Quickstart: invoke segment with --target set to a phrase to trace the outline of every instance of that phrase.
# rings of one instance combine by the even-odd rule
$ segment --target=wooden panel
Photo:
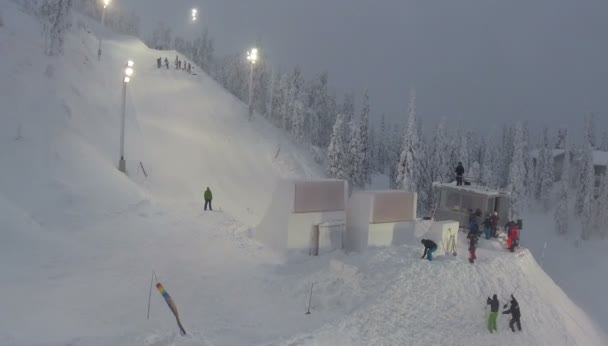
[[[345,211],[345,181],[308,181],[304,182],[295,182],[294,207],[294,213],[328,212],[339,211]]]

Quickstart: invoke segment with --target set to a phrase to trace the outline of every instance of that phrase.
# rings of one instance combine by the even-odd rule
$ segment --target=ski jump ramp
[[[319,252],[323,252],[343,248],[344,244],[343,238],[346,221],[346,210],[348,194],[348,184],[345,180],[323,179],[317,180],[282,180],[276,185],[272,200],[262,220],[256,229],[256,238],[274,250],[281,252],[286,252],[292,250]]]

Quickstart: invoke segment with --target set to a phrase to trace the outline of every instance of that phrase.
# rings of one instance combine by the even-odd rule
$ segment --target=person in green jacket
[[[212,204],[212,193],[208,186],[204,193],[204,198],[205,202],[204,209],[206,212],[208,206],[210,211],[214,210],[212,208],[211,202]]]

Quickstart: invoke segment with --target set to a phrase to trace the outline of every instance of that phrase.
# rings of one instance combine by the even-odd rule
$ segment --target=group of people
[[[192,73],[193,69],[191,63],[179,59],[179,55],[178,57],[177,54],[174,63],[176,71],[177,70],[181,70],[185,71],[189,73]],[[157,66],[159,69],[162,67],[163,61],[161,57],[160,56],[157,60]],[[164,62],[166,69],[169,69],[169,62],[168,58],[165,57]]]
[[[484,228],[483,232],[480,229],[479,221],[482,214],[480,208],[475,211],[470,210],[469,223],[469,233],[467,237],[469,240],[469,249],[470,255],[469,262],[474,263],[476,256],[476,248],[480,235],[483,233],[486,239],[496,238],[498,235],[498,230],[500,219],[497,212],[493,212],[490,216],[486,217],[482,224]],[[521,231],[522,225],[521,220],[516,221],[509,220],[504,227],[508,236],[507,247],[509,251],[514,252],[519,243],[520,229]]]
[[[511,314],[511,319],[509,323],[512,332],[515,332],[515,326],[517,326],[518,332],[522,330],[520,321],[521,315],[519,304],[515,298],[512,293],[511,296],[510,307],[509,303],[505,304],[503,308],[504,309],[503,314]],[[492,298],[488,297],[487,300],[487,305],[490,305],[490,313],[488,319],[488,329],[490,333],[497,332],[497,320],[500,306],[498,298],[495,293]],[[509,309],[506,307],[509,306]]]

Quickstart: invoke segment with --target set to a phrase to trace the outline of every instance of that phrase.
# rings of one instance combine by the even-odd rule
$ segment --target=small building
[[[483,186],[471,185],[458,186],[454,183],[433,183],[434,190],[437,198],[438,204],[433,218],[438,221],[453,220],[458,222],[465,227],[468,227],[469,210],[481,209],[483,218],[496,211],[501,220],[507,220],[510,215],[510,197],[509,193],[488,188]]]
[[[380,247],[403,244],[413,239],[417,208],[417,194],[403,191],[388,190],[386,191],[368,191],[354,192],[348,202],[347,212],[346,245],[348,250],[363,250],[368,247]]]

